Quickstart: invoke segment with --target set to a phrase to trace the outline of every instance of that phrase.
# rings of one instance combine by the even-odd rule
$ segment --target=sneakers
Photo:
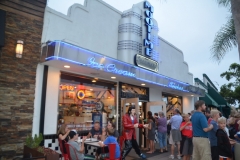
[[[140,156],[142,159],[146,159],[146,156],[142,153],[141,152]]]
[[[174,159],[174,155],[170,155],[169,157],[170,159]]]
[[[177,159],[181,159],[181,155],[177,155]]]

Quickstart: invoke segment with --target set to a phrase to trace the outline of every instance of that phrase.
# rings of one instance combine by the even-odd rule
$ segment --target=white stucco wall
[[[184,61],[184,56],[181,50],[180,50],[165,40],[161,38],[160,37],[160,42],[159,51],[160,55],[159,60],[159,73],[182,81],[191,84],[193,84],[193,74],[189,72],[188,64]]]
[[[57,128],[57,124],[58,108],[58,104],[60,80],[60,70],[49,66],[48,71],[47,83],[46,94],[45,112],[44,125],[44,135],[52,134],[56,134]]]
[[[151,102],[162,101],[162,91],[160,89],[150,88],[149,89],[149,101]],[[165,114],[166,116],[166,108],[162,108],[162,106],[150,106],[150,110],[152,113],[156,113],[154,112],[158,113],[159,111],[163,111]]]
[[[188,113],[192,111],[193,109],[194,111],[194,97],[191,97],[183,96],[183,113]]]
[[[94,0],[85,0],[84,6],[80,4],[75,4],[70,7],[68,11],[68,15],[65,15],[54,10],[48,7],[46,7],[44,18],[44,25],[42,38],[42,42],[57,40],[63,40],[93,51],[115,58],[117,58],[116,49],[117,49],[118,33],[118,22],[121,16],[121,12],[120,12],[109,5],[102,1]]]
[[[118,27],[122,12],[121,12],[107,4],[101,0],[85,0],[84,5],[79,4],[75,4],[69,8],[67,16],[48,7],[46,8],[44,18],[44,24],[42,38],[42,42],[57,40],[62,40],[76,45],[83,48],[112,57],[118,59],[117,50],[119,37],[118,31]],[[159,41],[160,45],[156,49],[159,53],[159,73],[172,78],[191,84],[193,84],[193,75],[189,71],[188,64],[184,61],[184,57],[182,51],[178,49],[171,44],[159,37]],[[134,62],[128,59],[127,62],[132,63]],[[131,23],[136,23],[132,19]],[[133,35],[129,32],[129,37],[131,35]],[[141,28],[144,30],[146,28]],[[123,60],[125,58],[120,58]]]
[[[36,84],[35,91],[34,108],[33,119],[32,136],[34,136],[34,135],[39,133],[40,116],[41,106],[42,91],[42,87],[43,75],[44,65],[39,64],[37,65],[36,74]]]

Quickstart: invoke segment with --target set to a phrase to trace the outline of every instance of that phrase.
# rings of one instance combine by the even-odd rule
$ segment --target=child
[[[182,154],[183,156],[183,160],[190,160],[191,154],[192,156],[193,149],[192,138],[193,134],[192,127],[192,123],[191,123],[189,114],[183,114],[184,122],[181,123],[180,130],[182,133],[182,141],[184,141],[183,144]]]
[[[116,159],[120,157],[120,147],[115,137],[114,136],[115,130],[113,129],[107,129],[107,133],[108,137],[103,141],[105,142],[101,142],[100,140],[99,145],[102,147],[109,145],[107,144],[112,144],[112,143],[116,144],[115,157]]]
[[[226,124],[226,118],[222,117],[221,117],[218,119],[218,123],[219,129],[218,129],[216,134],[217,138],[217,142],[219,157],[220,159],[227,158],[225,159],[230,160],[232,156],[231,147],[230,141],[227,134],[225,130]]]

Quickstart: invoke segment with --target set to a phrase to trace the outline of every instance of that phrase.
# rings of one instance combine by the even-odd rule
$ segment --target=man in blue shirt
[[[217,138],[216,133],[218,129],[217,120],[218,122],[219,115],[219,111],[215,109],[216,110],[211,110],[211,117],[212,119],[210,123],[211,124],[213,125],[213,129],[209,132],[209,137],[211,148],[211,152],[212,160],[219,160],[218,148],[217,143]]]
[[[208,133],[213,127],[212,123],[208,126],[207,120],[204,114],[203,113],[206,109],[205,102],[201,100],[195,102],[195,107],[196,111],[192,116],[191,118],[193,130],[193,160],[212,160],[211,158],[211,154],[210,145],[208,137]]]
[[[108,137],[106,138],[104,142],[99,142],[99,144],[101,147],[108,146],[110,144],[114,144],[116,145],[115,152],[115,156],[116,160],[118,158],[120,158],[120,147],[115,137],[114,136],[115,130],[113,129],[107,129],[107,133]],[[109,150],[110,152],[110,149]]]
[[[181,140],[181,135],[180,126],[182,122],[182,115],[181,117],[180,112],[177,108],[173,110],[173,112],[174,116],[172,116],[169,122],[170,124],[171,122],[171,128],[169,140],[169,144],[171,144],[171,155],[169,157],[170,159],[174,159],[174,152],[175,144],[177,144],[178,148],[178,153],[177,158],[180,159],[181,159],[180,150],[180,142],[182,139]]]

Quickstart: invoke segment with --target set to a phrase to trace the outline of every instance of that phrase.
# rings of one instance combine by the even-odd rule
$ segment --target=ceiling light
[[[94,89],[89,89],[91,91]]]
[[[116,79],[116,77],[111,77],[111,79]]]
[[[70,66],[68,65],[64,65],[65,68],[70,68]]]
[[[190,95],[193,96],[195,95]]]
[[[125,88],[125,86],[122,86],[122,88]]]
[[[97,80],[92,80],[93,83],[97,82],[95,81]]]
[[[145,84],[143,83],[140,85],[145,86]]]

